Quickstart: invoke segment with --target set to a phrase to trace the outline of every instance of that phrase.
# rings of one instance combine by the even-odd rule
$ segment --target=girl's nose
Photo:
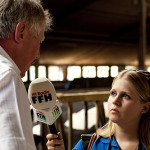
[[[116,96],[113,101],[113,104],[119,106],[121,105],[120,97]]]

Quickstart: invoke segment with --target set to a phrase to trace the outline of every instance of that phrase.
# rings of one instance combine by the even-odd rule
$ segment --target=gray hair
[[[27,25],[29,29],[31,36],[36,37],[44,26],[45,26],[45,31],[49,30],[52,22],[52,18],[49,13],[48,10],[44,10],[44,9],[41,4],[40,0],[0,0],[0,40],[8,39],[11,32],[15,31],[16,25],[20,22],[25,22]]]

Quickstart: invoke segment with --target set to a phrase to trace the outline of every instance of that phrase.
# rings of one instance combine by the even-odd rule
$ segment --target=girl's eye
[[[131,98],[126,94],[124,94],[123,97],[127,99]]]
[[[117,94],[116,93],[112,91],[111,94],[112,96],[116,96]]]

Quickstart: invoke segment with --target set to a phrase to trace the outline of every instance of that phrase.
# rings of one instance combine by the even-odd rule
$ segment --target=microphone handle
[[[55,123],[51,124],[53,125],[48,125],[50,133],[53,134],[57,134],[57,129],[56,131]],[[59,137],[58,137],[55,139],[59,139]]]
[[[56,131],[55,123],[51,124],[53,125],[48,125],[50,133],[53,134],[57,134],[57,129]]]

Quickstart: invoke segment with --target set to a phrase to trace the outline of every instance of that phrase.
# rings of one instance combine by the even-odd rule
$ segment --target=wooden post
[[[103,126],[106,122],[104,109],[103,104],[103,102],[98,101],[97,100],[95,104],[96,110],[96,124],[95,128],[97,129],[101,126]]]
[[[98,101],[95,102],[96,112],[96,122],[95,129],[97,130],[99,126],[99,112],[98,105]]]
[[[85,100],[84,104],[85,110],[85,128],[87,131],[88,127],[88,104]]]
[[[38,78],[38,72],[39,60],[36,60],[35,63],[35,78]]]
[[[63,67],[63,73],[64,79],[62,80],[67,81],[67,66],[63,66],[62,69]]]
[[[46,78],[48,78],[48,73],[49,75],[48,67],[50,66],[46,65],[45,64],[46,70]]]
[[[68,150],[71,150],[72,148],[72,103],[70,103],[72,102],[68,103],[68,117],[69,123],[68,136]]]
[[[48,126],[46,124],[42,123],[41,126],[42,124],[42,150],[47,150],[47,146],[46,145],[47,141],[46,136],[49,132],[48,131]]]
[[[140,27],[139,42],[139,48],[138,52],[139,62],[139,69],[143,69],[144,71],[145,67],[145,61],[146,45],[146,17],[147,19],[146,14],[146,0],[140,0],[140,8],[141,12],[140,15],[141,13],[140,18]]]

